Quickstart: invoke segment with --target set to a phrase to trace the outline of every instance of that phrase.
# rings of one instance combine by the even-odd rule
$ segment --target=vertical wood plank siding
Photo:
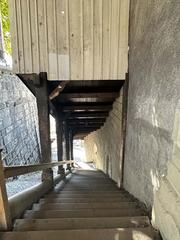
[[[38,73],[44,71],[48,73],[48,80],[98,80],[125,79],[125,75],[128,67],[128,34],[129,12],[129,0],[9,0],[11,20],[11,28],[13,55],[13,71],[16,73]]]

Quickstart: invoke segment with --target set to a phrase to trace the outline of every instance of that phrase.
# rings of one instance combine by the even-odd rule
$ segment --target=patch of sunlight
[[[147,234],[142,232],[143,231],[133,230],[132,233],[132,239],[135,240],[152,240],[152,237],[148,236]]]
[[[57,161],[58,158],[57,153],[57,143],[56,128],[56,122],[54,117],[50,115],[50,131],[51,145],[51,149],[52,161]]]
[[[160,186],[159,177],[157,172],[153,172],[153,171],[151,168],[150,175],[151,175],[151,179],[153,187],[154,192],[158,190]]]
[[[92,166],[87,163],[79,161],[80,162],[76,162],[76,166],[79,168],[86,170],[95,170]]]
[[[84,140],[74,140],[73,142],[73,146],[74,158],[76,162],[84,162],[86,161],[86,157],[84,144]]]
[[[152,237],[148,236],[150,235],[143,232],[141,231],[143,230],[132,230],[130,229],[128,230],[132,232],[128,233],[131,235],[131,239],[134,240],[152,240]],[[118,232],[114,233],[114,240],[119,240],[123,238],[121,237],[125,235],[123,234],[124,235],[120,234],[126,230],[123,228],[117,228],[116,231]]]
[[[152,119],[153,126],[158,127],[158,123],[156,111],[155,107],[153,105],[153,109],[151,110],[153,110]]]
[[[136,220],[131,220],[131,224],[132,223],[136,225],[138,225],[138,221]]]

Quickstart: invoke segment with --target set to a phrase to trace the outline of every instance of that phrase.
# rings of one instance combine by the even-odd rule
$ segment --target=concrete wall
[[[39,133],[38,128],[37,116],[36,99],[32,94],[26,87],[16,76],[7,74],[1,74],[0,77],[0,145],[3,149],[3,152],[2,152],[5,164],[8,165],[21,164],[34,163],[39,161],[39,142],[38,138]]]
[[[119,184],[121,180],[121,165],[122,153],[121,149],[122,131],[122,94],[120,91],[120,97],[114,102],[112,111],[110,113],[108,118],[103,127],[87,136],[84,141],[87,161],[94,162],[97,168],[102,170],[106,173],[114,180]]]
[[[180,239],[180,138],[180,46],[179,42],[180,36],[180,1],[158,0],[134,0],[131,1],[130,20],[130,45],[129,68],[129,96],[126,147],[124,179],[124,187],[131,193],[142,201],[148,206],[153,208],[153,222],[156,227],[160,229],[164,240],[176,240]]]

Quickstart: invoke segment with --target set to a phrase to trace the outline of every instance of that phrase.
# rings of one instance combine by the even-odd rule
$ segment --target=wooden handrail
[[[65,164],[71,164],[75,161],[71,160],[67,160],[69,161],[62,161],[46,163],[37,164],[29,165],[19,166],[4,167],[4,174],[5,178],[8,178],[17,176],[22,175],[33,172],[40,171],[51,168],[57,166],[61,166]]]

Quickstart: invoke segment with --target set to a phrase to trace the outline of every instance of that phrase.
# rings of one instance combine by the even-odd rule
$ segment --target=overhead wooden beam
[[[99,126],[97,127],[85,127],[81,126],[83,127],[78,126],[78,127],[73,129],[74,134],[75,133],[82,132],[89,132],[94,131],[100,128]]]
[[[84,106],[86,105],[73,105],[71,106],[64,106],[62,110],[64,112],[75,111],[79,112],[77,111],[103,111],[101,112],[105,111],[108,111],[112,109],[112,106],[110,105],[95,105],[97,106],[88,105]]]
[[[70,127],[75,128],[79,126],[83,126],[87,127],[85,126],[89,127],[93,127],[96,126],[94,127],[98,126],[102,126],[104,123],[99,122],[101,123],[94,123],[80,122],[82,123],[69,124]]]
[[[111,99],[117,98],[119,96],[119,92],[100,92],[94,93],[96,92],[88,93],[90,92],[86,92],[82,93],[62,93],[60,97],[61,99],[66,100],[76,98],[96,98]]]
[[[36,84],[36,86],[40,85],[40,81],[39,76],[38,74],[33,73],[31,74],[17,74],[17,75],[26,86],[33,94],[34,95],[36,95],[35,86]]]
[[[90,132],[87,132],[83,133],[78,133],[74,135],[74,139],[82,139],[83,140],[89,133]]]
[[[70,114],[65,116],[65,118],[69,119],[76,118],[103,118],[107,117],[109,113],[107,112],[80,112],[78,113],[72,113]]]
[[[79,126],[81,125],[76,125],[71,128],[74,129],[76,130],[77,129],[85,129],[89,130],[93,129],[97,129],[101,127],[102,127],[102,123],[101,125],[93,125],[89,126],[83,125]]]
[[[64,89],[66,85],[69,81],[62,81],[51,93],[50,92],[49,99],[52,100],[58,96],[59,96],[59,95]]]
[[[106,119],[107,118],[93,118],[91,119],[70,119],[68,120],[68,124],[76,124],[87,123],[85,122],[90,123],[104,123]]]

